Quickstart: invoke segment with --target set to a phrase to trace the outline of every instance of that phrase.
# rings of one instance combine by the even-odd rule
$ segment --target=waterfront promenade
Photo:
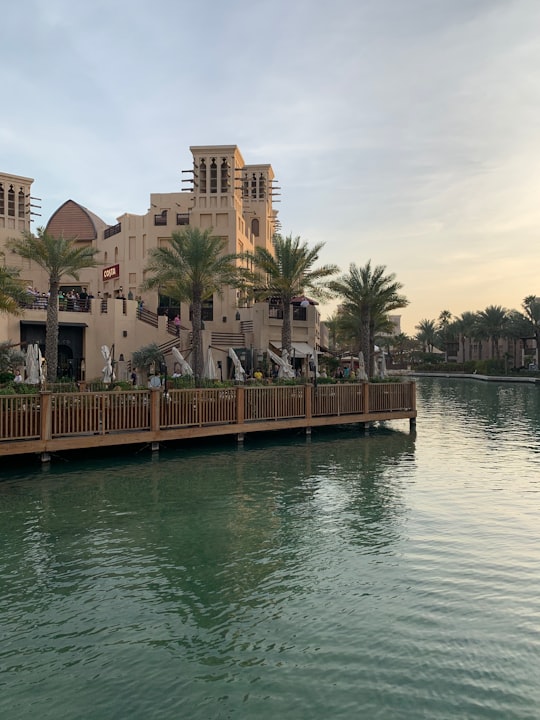
[[[45,461],[51,452],[96,447],[147,444],[157,451],[160,442],[232,435],[242,442],[246,433],[293,429],[304,429],[308,435],[313,427],[370,422],[394,419],[408,419],[413,425],[416,418],[416,384],[410,380],[396,383],[352,383],[348,384],[245,386],[172,390],[143,390],[88,392],[42,392],[38,394],[0,396],[0,456],[39,453]]]

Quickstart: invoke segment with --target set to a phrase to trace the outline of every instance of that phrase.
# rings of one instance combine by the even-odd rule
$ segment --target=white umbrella
[[[288,354],[286,350],[282,351],[284,356],[280,357],[268,349],[268,355],[272,360],[279,368],[278,377],[293,378],[295,377],[295,373],[292,367],[288,361]]]
[[[180,351],[174,346],[171,348],[173,356],[175,360],[179,365],[181,370],[182,375],[186,375],[191,376],[193,375],[193,371],[191,367],[184,358]]]
[[[27,346],[26,357],[26,383],[34,385],[40,384],[41,354],[39,350],[39,346],[36,344],[31,344]]]
[[[387,371],[386,366],[385,355],[383,350],[381,350],[380,357],[380,359],[379,374],[381,378],[386,378],[387,376]]]
[[[246,373],[242,366],[240,361],[237,355],[233,349],[229,347],[229,356],[232,360],[234,365],[235,371],[234,377],[235,381],[241,382],[245,381]]]
[[[206,360],[204,366],[203,377],[212,380],[216,380],[217,378],[216,368],[213,356],[211,347],[208,347]]]
[[[358,375],[357,375],[359,379],[364,381],[368,380],[365,368],[365,363],[364,356],[362,351],[360,351],[359,354],[358,358],[359,364],[358,371]]]
[[[102,370],[103,376],[103,383],[108,384],[115,380],[115,375],[113,371],[112,358],[112,354],[107,345],[103,345],[101,348],[101,352],[103,357],[105,361],[105,365]]]

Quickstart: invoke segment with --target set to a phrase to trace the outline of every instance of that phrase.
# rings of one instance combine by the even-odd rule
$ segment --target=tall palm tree
[[[28,295],[19,277],[19,270],[14,268],[0,267],[0,313],[19,315],[23,312],[22,308],[26,300],[28,300]]]
[[[154,248],[150,251],[150,258],[145,271],[149,275],[143,286],[146,289],[160,288],[164,293],[180,302],[190,303],[192,316],[193,369],[196,382],[199,382],[203,375],[204,361],[202,346],[202,310],[203,302],[212,297],[214,293],[220,294],[224,286],[239,287],[245,282],[246,271],[238,265],[239,255],[226,253],[227,240],[213,235],[211,229],[202,230],[188,226],[182,231],[172,233],[170,243],[166,246]]]
[[[485,310],[478,312],[478,325],[480,330],[487,338],[491,340],[492,346],[492,354],[498,361],[500,358],[499,340],[504,333],[509,319],[508,314],[508,310],[500,306],[490,305]]]
[[[372,268],[370,259],[365,266],[360,268],[353,262],[349,267],[349,272],[336,280],[329,283],[330,290],[340,296],[343,300],[342,309],[345,315],[355,319],[360,329],[361,347],[364,356],[366,371],[369,377],[371,372],[375,330],[378,322],[391,311],[408,306],[408,300],[398,292],[402,289],[402,284],[395,280],[395,274],[386,274],[386,266],[380,265]]]
[[[255,272],[260,274],[254,278],[256,299],[278,298],[283,317],[282,328],[282,347],[290,353],[292,340],[291,305],[293,298],[308,292],[319,298],[327,296],[327,291],[322,282],[339,271],[337,266],[329,264],[314,268],[324,243],[317,243],[311,248],[299,237],[276,235],[273,240],[274,255],[267,248],[256,247],[253,255],[248,256],[253,263]]]
[[[34,262],[47,272],[49,279],[49,296],[47,306],[45,358],[47,367],[47,381],[52,382],[56,381],[58,360],[58,338],[59,334],[58,311],[58,298],[60,282],[65,276],[78,280],[80,270],[95,267],[99,264],[95,258],[98,250],[88,245],[78,246],[75,238],[69,239],[62,236],[56,237],[48,234],[44,228],[38,228],[36,236],[29,231],[24,231],[20,237],[9,241],[8,246],[21,257]]]
[[[462,359],[464,363],[467,359],[466,354],[466,346],[468,342],[468,361],[472,360],[472,342],[475,336],[475,330],[477,322],[477,314],[469,311],[465,311],[457,319],[454,325],[461,342],[462,348]]]
[[[417,333],[416,338],[422,345],[424,352],[432,352],[436,342],[437,334],[437,328],[435,320],[423,319],[415,326]]]
[[[540,298],[533,295],[531,295],[524,298],[522,305],[524,311],[527,318],[530,322],[531,326],[536,342],[536,362],[538,365],[538,357],[540,346]]]

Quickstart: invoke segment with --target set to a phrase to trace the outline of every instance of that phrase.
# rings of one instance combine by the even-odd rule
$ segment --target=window
[[[24,218],[25,216],[25,208],[26,204],[25,199],[25,195],[24,191],[21,187],[18,194],[18,217],[20,218]]]
[[[14,217],[15,215],[15,193],[12,185],[10,185],[8,192],[8,216],[10,216]]]
[[[199,174],[200,180],[200,193],[207,193],[207,171],[205,159],[201,157],[199,169],[200,176]]]
[[[210,193],[217,193],[217,168],[216,159],[212,158],[210,169]]]
[[[157,226],[166,226],[167,224],[167,210],[164,210],[159,214],[154,215],[154,225]]]
[[[5,213],[5,198],[4,187],[2,183],[0,183],[0,215],[4,215]]]
[[[255,173],[253,173],[251,181],[251,195],[253,199],[257,199],[257,179]]]
[[[189,225],[189,213],[177,213],[176,216],[176,222],[177,226],[182,226]]]
[[[251,222],[251,230],[252,234],[256,237],[259,237],[260,230],[259,221],[257,218],[253,218]]]
[[[202,318],[203,322],[207,321],[209,322],[213,321],[213,297],[202,302]],[[192,308],[190,306],[189,318],[192,322]]]
[[[229,164],[226,158],[223,158],[221,164],[221,193],[227,193],[229,189]]]
[[[264,199],[266,194],[266,190],[265,179],[263,173],[260,174],[259,183],[259,199]]]

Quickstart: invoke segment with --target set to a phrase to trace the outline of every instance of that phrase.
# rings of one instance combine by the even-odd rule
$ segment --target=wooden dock
[[[0,456],[38,453],[47,461],[50,453],[66,450],[133,444],[150,444],[155,451],[162,442],[195,438],[235,435],[240,442],[247,433],[304,428],[308,434],[313,427],[357,423],[364,424],[380,420],[408,419],[413,426],[416,419],[416,387],[414,381],[395,383],[355,383],[347,384],[243,386],[173,390],[144,390],[62,393],[41,392],[37,394],[0,396]]]

